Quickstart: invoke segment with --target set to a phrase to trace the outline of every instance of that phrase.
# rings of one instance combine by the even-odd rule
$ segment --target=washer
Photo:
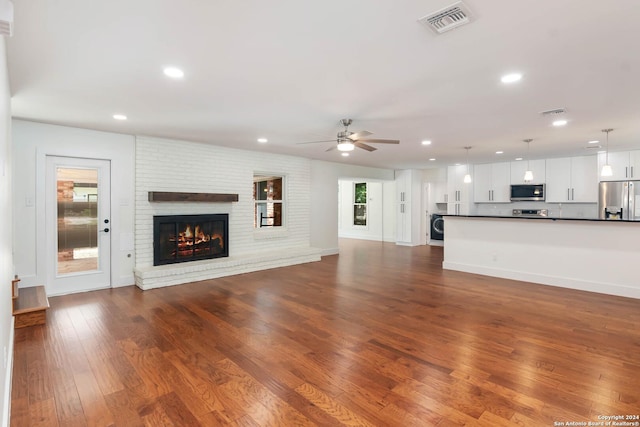
[[[431,240],[444,240],[444,220],[443,215],[439,214],[432,214],[430,222],[431,226]]]

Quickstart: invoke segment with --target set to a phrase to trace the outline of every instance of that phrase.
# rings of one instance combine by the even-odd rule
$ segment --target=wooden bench
[[[17,283],[19,279],[12,280],[13,300],[13,314],[15,317],[15,329],[20,328],[37,325],[45,324],[46,320],[46,311],[49,307],[48,299],[46,295],[46,291],[44,286],[39,286],[23,288],[18,290]]]

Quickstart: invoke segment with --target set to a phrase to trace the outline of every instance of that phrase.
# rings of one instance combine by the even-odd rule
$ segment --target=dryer
[[[444,219],[442,214],[432,214],[430,220],[431,240],[444,240]]]

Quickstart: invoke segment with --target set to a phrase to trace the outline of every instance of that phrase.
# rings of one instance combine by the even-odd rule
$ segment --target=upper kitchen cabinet
[[[474,165],[474,202],[479,203],[506,203],[510,202],[510,163],[509,162],[498,163]]]
[[[511,184],[517,185],[518,184],[525,184],[524,177],[527,168],[533,172],[533,180],[529,184],[544,184],[546,177],[546,163],[544,159],[539,160],[533,160],[527,161],[527,160],[512,162],[510,166],[511,170]]]
[[[546,202],[555,203],[597,203],[598,193],[598,181],[597,160],[596,156],[585,156],[581,157],[548,159],[546,162]]]
[[[431,189],[431,199],[432,203],[439,204],[446,204],[448,201],[448,196],[447,187],[445,183],[435,183],[437,184],[432,184]]]
[[[447,213],[453,215],[466,215],[470,213],[471,201],[473,193],[473,183],[464,183],[464,177],[469,171],[469,174],[473,174],[473,166],[471,165],[448,166],[447,183],[448,192],[447,199]]]
[[[608,152],[608,161],[614,175],[607,177],[598,176],[600,181],[638,180],[640,180],[640,150],[634,150],[636,151],[612,152]],[[606,162],[606,153],[600,153],[598,156],[598,174],[599,174]]]

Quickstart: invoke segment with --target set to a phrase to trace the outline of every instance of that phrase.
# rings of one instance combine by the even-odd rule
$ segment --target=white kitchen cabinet
[[[546,202],[553,203],[597,203],[598,193],[598,181],[597,160],[596,156],[585,156],[580,157],[549,159],[546,162]]]
[[[412,246],[420,244],[421,204],[421,172],[416,170],[398,170],[395,175],[397,199],[397,228],[396,243],[402,245],[407,245]]]
[[[506,203],[510,202],[510,164],[506,162],[498,163],[474,165],[474,170],[473,174],[474,178],[474,196],[473,200],[477,203]]]
[[[467,215],[470,213],[471,201],[473,193],[473,183],[464,183],[463,181],[468,169],[469,174],[473,175],[473,166],[469,165],[467,170],[467,165],[448,166],[447,183],[448,192],[447,199],[447,213],[453,215]]]
[[[440,204],[444,204],[448,202],[448,194],[447,189],[445,183],[437,183],[432,185],[432,203]]]
[[[636,180],[640,179],[640,150],[634,150],[636,151],[613,152],[608,152],[608,161],[612,169],[613,175],[609,177],[604,177],[600,176],[600,172],[605,164],[606,162],[606,153],[602,153],[598,154],[598,175],[600,181],[614,181],[635,179]]]
[[[533,174],[533,180],[529,184],[544,184],[546,179],[546,163],[544,159],[539,159],[537,160],[533,160],[527,161],[527,160],[511,162],[510,169],[511,178],[510,183],[514,185],[523,184],[528,184],[524,182],[524,175],[528,166]]]

